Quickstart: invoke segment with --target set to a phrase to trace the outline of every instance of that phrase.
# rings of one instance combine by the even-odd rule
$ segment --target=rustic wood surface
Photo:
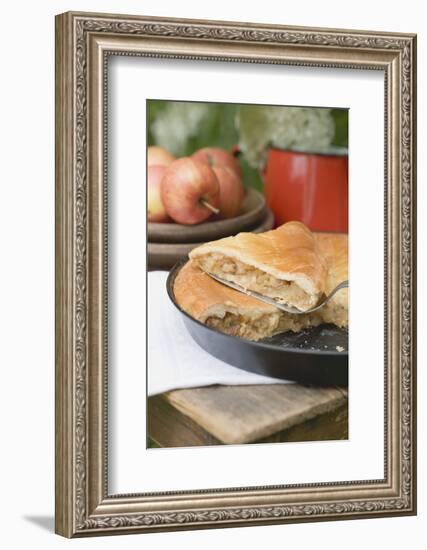
[[[177,390],[149,398],[148,403],[148,420],[149,436],[161,446],[179,446],[251,443],[265,441],[304,441],[311,440],[344,439],[348,438],[347,391],[341,388],[319,388],[302,386],[297,384],[280,385],[236,386],[217,386],[191,389]]]

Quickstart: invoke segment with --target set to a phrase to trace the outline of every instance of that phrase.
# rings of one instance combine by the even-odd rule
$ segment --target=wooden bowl
[[[266,203],[263,195],[254,189],[248,189],[242,205],[241,214],[233,218],[223,220],[209,221],[195,225],[185,225],[173,223],[148,223],[148,241],[152,243],[199,243],[214,240],[241,232],[251,228],[262,221],[266,215]]]
[[[192,249],[202,244],[198,242],[194,243],[154,243],[148,242],[147,246],[148,262],[148,269],[152,270],[156,269],[165,270],[171,269],[178,261],[187,258],[188,254]],[[272,213],[269,209],[266,209],[264,218],[260,224],[250,230],[251,232],[260,233],[273,228],[274,222],[274,217]],[[206,239],[210,241],[214,239]],[[237,230],[234,234],[239,232]]]

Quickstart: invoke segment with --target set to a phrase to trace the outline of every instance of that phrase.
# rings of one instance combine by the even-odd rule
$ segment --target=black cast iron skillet
[[[348,382],[348,331],[329,324],[325,324],[296,333],[288,332],[280,334],[255,342],[225,334],[207,326],[193,318],[178,305],[173,292],[175,277],[186,262],[178,262],[170,271],[167,281],[167,291],[170,299],[182,315],[186,327],[193,339],[207,352],[233,366],[262,375],[295,381],[303,384],[327,386],[333,385],[346,386]]]

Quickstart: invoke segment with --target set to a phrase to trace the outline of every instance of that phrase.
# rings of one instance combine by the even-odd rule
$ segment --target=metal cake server
[[[312,308],[302,311],[294,307],[281,303],[274,299],[263,295],[255,291],[244,288],[237,284],[222,278],[210,272],[205,273],[218,282],[235,290],[273,306],[287,313],[299,315],[315,312],[321,308],[340,290],[349,287],[349,281],[347,280],[343,281],[333,289],[329,295],[324,295],[318,304]]]

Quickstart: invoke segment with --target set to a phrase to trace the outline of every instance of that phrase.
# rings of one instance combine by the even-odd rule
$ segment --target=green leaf
[[[334,119],[335,127],[335,133],[334,138],[332,143],[334,146],[348,148],[348,109],[332,109],[332,115]]]

